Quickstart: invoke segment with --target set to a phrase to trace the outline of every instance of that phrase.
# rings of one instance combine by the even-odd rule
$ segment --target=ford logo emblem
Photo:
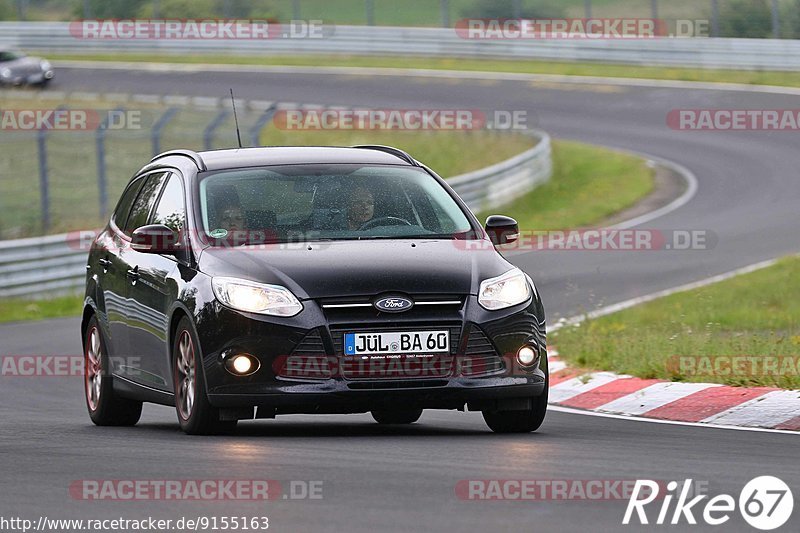
[[[373,303],[375,308],[382,312],[395,313],[407,311],[411,309],[414,305],[413,301],[404,297],[394,296],[389,297],[384,297],[377,300]]]

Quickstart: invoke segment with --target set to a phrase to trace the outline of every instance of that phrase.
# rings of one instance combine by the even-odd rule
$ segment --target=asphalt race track
[[[237,437],[193,438],[180,434],[173,409],[147,405],[140,425],[131,429],[93,427],[86,415],[80,378],[4,378],[0,390],[0,458],[4,516],[67,518],[242,516],[269,516],[271,528],[280,531],[379,530],[639,531],[647,527],[621,525],[627,501],[461,501],[454,492],[458,480],[513,479],[587,480],[697,480],[706,485],[709,493],[738,495],[747,481],[759,475],[782,477],[800,499],[800,470],[796,458],[798,435],[682,426],[551,412],[539,433],[521,436],[493,435],[477,413],[426,412],[419,423],[403,428],[381,428],[367,415],[335,416],[289,416],[270,421],[241,423]],[[794,132],[685,132],[668,129],[665,116],[673,108],[724,108],[791,109],[799,107],[798,96],[721,90],[487,80],[365,75],[257,72],[213,73],[96,70],[61,68],[54,90],[225,96],[233,86],[239,98],[392,108],[471,108],[527,111],[534,123],[557,138],[575,139],[649,154],[681,163],[695,174],[700,187],[687,205],[642,226],[653,229],[709,230],[719,238],[711,250],[626,252],[535,252],[511,257],[536,280],[549,314],[548,321],[711,276],[766,259],[799,251],[800,146]],[[80,479],[210,479],[322,480],[323,499],[267,502],[81,501],[70,497],[69,484]],[[81,353],[77,318],[0,327],[3,354],[77,354]],[[737,512],[725,526],[669,526],[669,531],[753,531]],[[783,530],[798,531],[798,510]]]

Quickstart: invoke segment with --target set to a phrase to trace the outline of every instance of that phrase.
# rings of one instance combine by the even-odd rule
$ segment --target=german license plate
[[[397,354],[416,354],[446,352],[450,352],[448,331],[436,331],[386,332],[358,333],[345,333],[344,338],[344,355]]]

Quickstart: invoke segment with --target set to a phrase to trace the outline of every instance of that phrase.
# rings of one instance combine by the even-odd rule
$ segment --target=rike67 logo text
[[[687,524],[696,525],[699,517],[705,524],[716,526],[722,525],[728,522],[737,509],[745,521],[751,526],[760,530],[773,530],[785,524],[791,516],[793,509],[793,496],[790,487],[780,479],[772,476],[760,476],[749,481],[739,494],[738,501],[731,495],[722,494],[709,498],[707,494],[694,495],[692,479],[686,479],[682,486],[676,480],[666,484],[666,494],[659,490],[661,484],[651,480],[637,480],[624,515],[622,524]],[[649,515],[646,506],[657,501]],[[658,508],[658,513],[654,520],[652,511]]]

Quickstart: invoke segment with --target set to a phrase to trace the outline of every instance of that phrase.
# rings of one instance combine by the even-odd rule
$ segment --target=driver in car
[[[350,230],[357,230],[373,218],[375,204],[372,192],[368,189],[362,186],[357,186],[349,196],[347,212],[348,224]]]

